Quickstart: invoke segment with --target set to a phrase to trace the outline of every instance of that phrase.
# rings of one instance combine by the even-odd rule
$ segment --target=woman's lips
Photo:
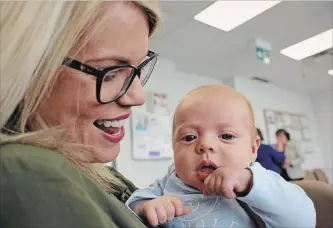
[[[103,138],[110,142],[114,143],[118,143],[119,142],[124,138],[125,134],[125,129],[124,127],[120,127],[119,130],[119,132],[115,134],[110,134],[105,131],[101,131],[103,132],[101,133]]]

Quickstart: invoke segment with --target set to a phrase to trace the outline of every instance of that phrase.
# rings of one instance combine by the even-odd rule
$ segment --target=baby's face
[[[203,188],[203,180],[199,178],[204,173],[210,173],[219,167],[246,168],[256,159],[256,154],[260,141],[258,137],[254,137],[253,132],[253,124],[251,118],[251,114],[246,103],[239,95],[232,91],[223,91],[211,91],[205,94],[194,94],[187,98],[185,103],[178,109],[175,115],[173,143],[175,166],[177,174],[185,184],[201,189]]]

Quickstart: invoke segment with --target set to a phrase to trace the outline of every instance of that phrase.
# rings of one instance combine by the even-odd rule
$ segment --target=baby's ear
[[[261,141],[259,136],[255,136],[255,137],[252,143],[252,161],[254,162],[256,160],[257,156],[257,152],[260,145],[260,143]]]

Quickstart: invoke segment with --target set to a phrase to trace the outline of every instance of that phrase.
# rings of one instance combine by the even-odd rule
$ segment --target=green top
[[[0,147],[0,154],[1,158],[0,169],[0,189],[1,194],[0,223],[0,227],[55,227],[59,228],[74,227],[82,227],[100,228],[105,227],[136,228],[145,227],[136,216],[129,211],[114,195],[109,195],[93,180],[88,177],[71,163],[67,158],[53,151],[46,149],[28,145],[16,144],[8,144]]]

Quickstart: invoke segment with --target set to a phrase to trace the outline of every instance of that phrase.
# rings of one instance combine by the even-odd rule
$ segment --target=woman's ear
[[[257,152],[260,145],[260,143],[261,141],[259,136],[256,136],[253,141],[251,149],[252,149],[252,162],[254,162],[256,160],[257,156]]]

